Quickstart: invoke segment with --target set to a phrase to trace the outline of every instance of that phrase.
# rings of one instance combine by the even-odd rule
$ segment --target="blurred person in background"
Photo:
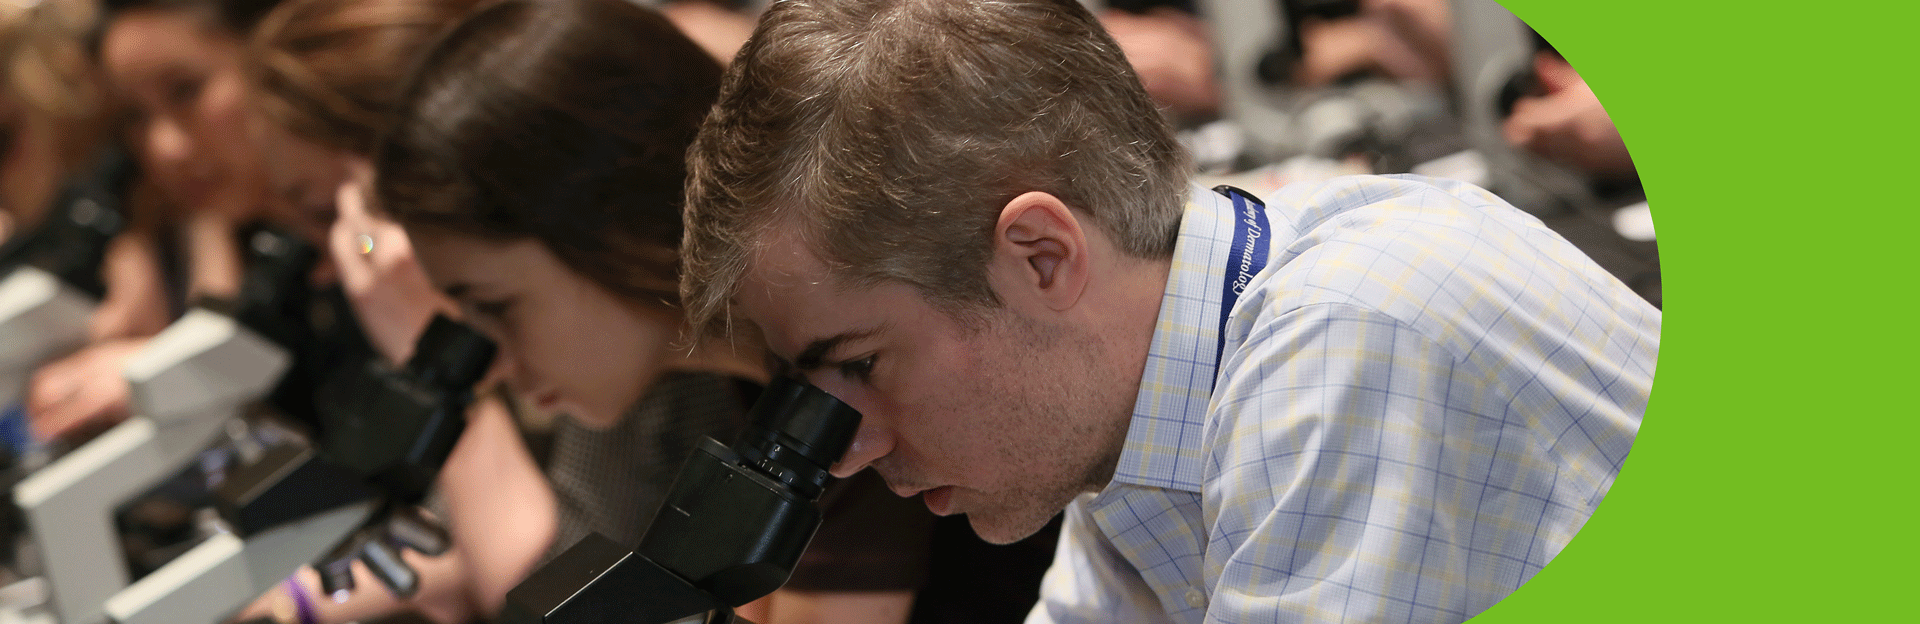
[[[97,6],[88,0],[49,0],[37,4],[0,4],[0,123],[0,208],[0,240],[38,224],[62,181],[105,149],[114,149],[113,122],[118,111],[86,49],[85,37],[98,15]],[[89,340],[98,343],[148,336],[164,328],[170,317],[154,229],[160,199],[149,184],[132,188],[125,230],[111,243],[102,269],[106,292],[90,321]]]
[[[1219,115],[1222,97],[1215,66],[1215,53],[1209,25],[1196,16],[1186,2],[1145,1],[1111,2],[1097,16],[1120,47],[1151,97],[1170,114],[1177,125],[1191,125]]]
[[[37,222],[63,177],[81,165],[105,142],[111,103],[102,90],[81,41],[94,15],[94,5],[83,0],[51,0],[37,3],[0,3],[0,240]]]
[[[1452,18],[1448,0],[1358,0],[1358,11],[1349,16],[1331,19],[1310,18],[1299,25],[1303,54],[1291,75],[1297,85],[1307,87],[1326,86],[1364,73],[1396,80],[1443,86],[1450,80]]]
[[[1612,181],[1637,180],[1637,172],[1618,129],[1584,78],[1555,49],[1536,51],[1533,67],[1542,90],[1517,100],[1502,129],[1508,143],[1586,173],[1596,179]]]
[[[160,191],[149,216],[136,216],[130,264],[141,265],[129,287],[146,291],[142,299],[164,301],[168,320],[183,311],[187,302],[201,296],[231,297],[238,293],[242,264],[239,236],[242,226],[267,216],[264,173],[247,144],[245,89],[239,68],[240,38],[275,0],[108,0],[87,41],[111,95],[121,103],[123,138],[141,166],[142,179]],[[70,438],[103,428],[127,417],[128,389],[120,370],[158,328],[142,327],[151,331],[95,332],[107,337],[39,370],[30,384],[27,406],[37,437]],[[110,300],[117,286],[109,284]]]
[[[1357,75],[1375,75],[1397,80],[1445,86],[1451,80],[1454,21],[1449,0],[1360,0],[1358,12],[1350,17],[1327,20],[1312,20],[1302,25],[1304,54],[1294,75],[1298,84],[1309,87],[1325,86]],[[1623,180],[1637,177],[1619,132],[1586,81],[1559,52],[1536,35],[1540,48],[1533,60],[1533,69],[1541,88],[1517,100],[1502,129],[1508,143],[1602,180]]]
[[[1351,14],[1336,18],[1308,17],[1297,25],[1303,52],[1287,74],[1295,87],[1310,89],[1323,88],[1364,76],[1445,88],[1452,80],[1453,16],[1449,0],[1358,0]],[[1221,97],[1208,16],[1196,15],[1194,3],[1180,0],[1117,0],[1105,3],[1099,18],[1128,58],[1150,95],[1183,127],[1207,120],[1220,113]],[[1633,169],[1618,132],[1585,81],[1558,52],[1545,45],[1533,63],[1542,88],[1517,102],[1503,129],[1510,144],[1605,180],[1633,178]]]

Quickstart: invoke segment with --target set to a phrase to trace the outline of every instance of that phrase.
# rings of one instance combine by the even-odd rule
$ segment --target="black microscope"
[[[844,454],[858,427],[861,414],[822,391],[799,380],[775,379],[751,411],[751,425],[731,447],[707,437],[688,459],[637,550],[628,550],[597,534],[588,536],[536,571],[508,594],[501,622],[566,624],[703,622],[711,624],[742,622],[731,610],[773,592],[784,584],[822,521],[817,503],[823,488],[833,480],[827,469]]]

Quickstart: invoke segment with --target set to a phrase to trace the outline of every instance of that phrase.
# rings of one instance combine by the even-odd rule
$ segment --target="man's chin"
[[[971,526],[977,535],[986,542],[998,545],[1008,545],[1022,540],[1041,530],[1051,518],[1050,514],[1035,521],[1028,517],[1031,513],[1004,513],[996,514],[968,512],[967,515]]]

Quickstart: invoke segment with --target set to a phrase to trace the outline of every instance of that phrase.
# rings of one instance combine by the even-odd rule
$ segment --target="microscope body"
[[[417,343],[412,360],[397,370],[376,357],[354,372],[331,379],[316,396],[326,458],[358,474],[398,504],[414,505],[424,498],[466,427],[466,408],[475,400],[473,390],[493,361],[497,345],[474,331],[441,315],[434,318]]]
[[[503,621],[515,624],[536,622],[558,624],[710,622],[734,622],[731,609],[771,593],[785,583],[821,521],[817,500],[832,478],[826,470],[844,453],[860,421],[858,412],[819,390],[796,380],[776,379],[754,406],[749,430],[731,447],[706,438],[690,456],[637,550],[628,550],[599,535],[591,535],[538,570],[508,594]]]
[[[41,364],[82,345],[87,337],[88,322],[99,299],[66,283],[56,275],[37,266],[17,266],[0,279],[0,410],[24,400],[25,387],[34,370]]]
[[[733,607],[768,594],[784,584],[821,522],[821,513],[812,501],[753,467],[740,454],[710,438],[704,439],[676,478],[676,483],[641,543],[637,552],[688,579],[699,579],[698,586]],[[728,537],[724,539],[689,539],[708,535]]]
[[[349,473],[311,460],[312,446],[295,437],[263,450],[260,457],[232,469],[215,493],[223,502],[238,500],[241,506],[221,505],[222,517],[231,529],[213,535],[151,573],[107,597],[102,605],[106,621],[122,624],[163,624],[220,621],[262,594],[375,516],[380,502]],[[271,487],[289,482],[299,487]],[[262,472],[278,472],[263,478]]]

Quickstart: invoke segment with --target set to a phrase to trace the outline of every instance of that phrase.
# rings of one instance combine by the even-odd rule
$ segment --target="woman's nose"
[[[165,120],[155,119],[147,124],[144,139],[146,152],[150,160],[158,165],[169,167],[184,167],[191,157],[192,147],[190,138],[178,124]]]
[[[515,361],[512,353],[507,350],[504,345],[500,345],[491,366],[481,382],[484,387],[503,383],[516,391],[523,391],[527,389],[518,378],[519,367]]]

